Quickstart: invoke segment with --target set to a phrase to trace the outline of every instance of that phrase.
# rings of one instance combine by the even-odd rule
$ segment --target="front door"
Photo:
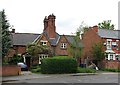
[[[25,61],[26,59],[26,64],[28,67],[29,70],[30,66],[30,57],[24,57],[26,58]]]

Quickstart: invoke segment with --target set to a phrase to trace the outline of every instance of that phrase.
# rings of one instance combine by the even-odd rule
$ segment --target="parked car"
[[[17,65],[21,67],[21,71],[28,71],[28,67],[25,63],[21,62],[17,63]]]

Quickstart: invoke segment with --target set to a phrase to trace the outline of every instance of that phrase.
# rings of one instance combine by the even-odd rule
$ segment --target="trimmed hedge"
[[[48,58],[42,59],[41,64],[41,73],[48,74],[64,73],[76,73],[77,72],[77,68],[78,64],[76,60],[73,58],[68,58],[68,56],[61,56],[63,57],[59,56],[58,57]]]

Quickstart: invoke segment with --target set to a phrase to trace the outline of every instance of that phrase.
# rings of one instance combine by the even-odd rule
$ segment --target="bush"
[[[115,72],[120,72],[120,69],[103,69],[103,71]]]
[[[41,64],[41,72],[46,74],[59,73],[76,73],[77,71],[77,67],[78,65],[76,60],[72,58],[70,58],[66,56],[56,56],[58,57],[48,58],[42,59]]]
[[[32,69],[31,68],[31,72],[36,73],[40,72],[39,73],[41,72],[41,68],[39,67],[40,68]]]
[[[23,57],[16,54],[10,59],[11,60],[7,62],[10,64],[15,65],[19,62],[23,62]]]
[[[97,71],[94,69],[88,68],[84,68],[78,67],[77,72],[78,73],[95,73]]]
[[[32,66],[30,67],[30,71],[34,73],[40,73],[41,71],[41,67],[38,65],[34,66]]]

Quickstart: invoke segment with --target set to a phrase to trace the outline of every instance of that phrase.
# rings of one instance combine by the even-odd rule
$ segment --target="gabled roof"
[[[103,38],[109,38],[116,39],[120,39],[120,30],[112,30],[102,29],[98,29],[98,35]]]
[[[42,34],[46,36],[47,40],[51,43],[50,44],[55,46],[55,44],[56,46],[59,41],[60,37],[61,36],[57,33],[56,32],[56,37],[54,38],[49,38],[48,34],[45,30],[41,35],[42,35]]]
[[[35,42],[34,41],[40,34],[26,33],[13,33],[12,36],[13,45],[27,45],[29,43]]]
[[[72,44],[74,40],[74,37],[76,36],[70,35],[65,35],[65,36],[70,44]],[[79,42],[79,46],[84,47],[83,43],[81,42]]]

